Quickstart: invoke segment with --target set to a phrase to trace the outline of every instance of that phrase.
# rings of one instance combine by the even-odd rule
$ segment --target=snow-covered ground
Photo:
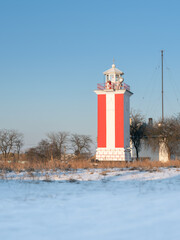
[[[169,178],[180,175],[180,169],[176,168],[158,168],[160,169],[156,169],[148,171],[144,171],[125,169],[90,169],[86,170],[78,169],[80,170],[63,171],[59,170],[53,171],[52,170],[48,171],[26,172],[22,172],[18,173],[14,172],[1,173],[0,178],[6,180],[25,180],[48,181],[88,181],[109,180],[114,181],[137,180],[143,181],[145,180],[149,180],[164,179]]]
[[[167,240],[171,239],[176,240],[180,240],[180,209],[179,205],[180,201],[180,169],[173,168],[150,172],[112,169],[97,169],[60,172],[46,171],[40,174],[39,172],[29,173],[24,172],[18,173],[11,172],[6,174],[0,181],[0,239],[7,240],[11,239],[36,240],[58,239],[63,240],[77,239],[96,240],[116,240],[135,239],[140,240],[148,239]]]

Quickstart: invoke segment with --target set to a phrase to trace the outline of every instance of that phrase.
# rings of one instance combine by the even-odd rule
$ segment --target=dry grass
[[[4,172],[14,171],[17,172],[26,171],[30,173],[33,171],[52,170],[54,171],[58,169],[63,170],[68,170],[87,169],[100,168],[104,169],[111,168],[128,168],[131,170],[136,170],[157,171],[161,167],[171,167],[180,168],[180,160],[170,161],[166,163],[158,162],[160,161],[152,161],[146,160],[142,161],[126,162],[118,162],[114,161],[108,162],[92,162],[90,158],[89,160],[83,159],[72,159],[68,161],[53,160],[45,161],[24,161],[0,160],[0,167],[1,173]]]

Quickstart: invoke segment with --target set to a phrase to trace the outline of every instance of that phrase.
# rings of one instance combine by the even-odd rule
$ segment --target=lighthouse
[[[105,83],[101,84],[97,84],[97,90],[93,91],[97,94],[97,140],[96,159],[100,161],[131,161],[130,146],[130,120],[129,122],[130,114],[130,96],[133,94],[130,90],[130,86],[124,83],[123,72],[116,68],[115,64],[113,64],[112,67],[103,73],[105,76]]]

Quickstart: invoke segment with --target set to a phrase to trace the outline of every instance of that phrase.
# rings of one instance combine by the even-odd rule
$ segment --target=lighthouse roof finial
[[[117,67],[115,65],[115,60],[113,56],[113,61],[112,68],[113,68]]]

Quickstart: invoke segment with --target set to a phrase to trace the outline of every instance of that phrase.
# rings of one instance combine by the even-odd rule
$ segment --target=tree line
[[[46,160],[54,158],[57,159],[62,160],[65,155],[70,152],[77,156],[90,157],[91,155],[91,146],[93,142],[91,137],[87,135],[74,134],[70,134],[66,132],[53,132],[48,134],[47,133],[47,138],[43,139],[34,147],[28,149],[25,153],[28,159],[37,159]],[[0,131],[0,149],[2,156],[6,159],[13,155],[17,155],[18,158],[24,144],[23,134],[18,132],[19,131],[11,130],[4,129]]]
[[[150,146],[152,150],[156,150],[159,148],[159,144],[162,142],[164,143],[168,153],[170,159],[171,155],[177,155],[180,151],[180,116],[167,118],[162,121],[157,121],[152,124],[146,123],[143,116],[139,113],[131,113],[130,132],[130,138],[133,145],[136,151],[136,158],[139,159],[139,153],[142,146],[142,141],[146,146]],[[91,148],[93,142],[91,137],[87,135],[74,134],[70,134],[66,132],[54,132],[47,134],[46,138],[41,140],[36,146],[28,149],[25,153],[28,159],[41,159],[45,160],[52,159],[56,159],[63,160],[69,151],[76,156],[82,156],[88,158],[92,155]],[[16,156],[19,160],[20,153],[24,144],[24,139],[23,134],[15,130],[10,130],[4,129],[0,131],[0,152],[2,156],[6,159],[10,157],[11,155]]]

